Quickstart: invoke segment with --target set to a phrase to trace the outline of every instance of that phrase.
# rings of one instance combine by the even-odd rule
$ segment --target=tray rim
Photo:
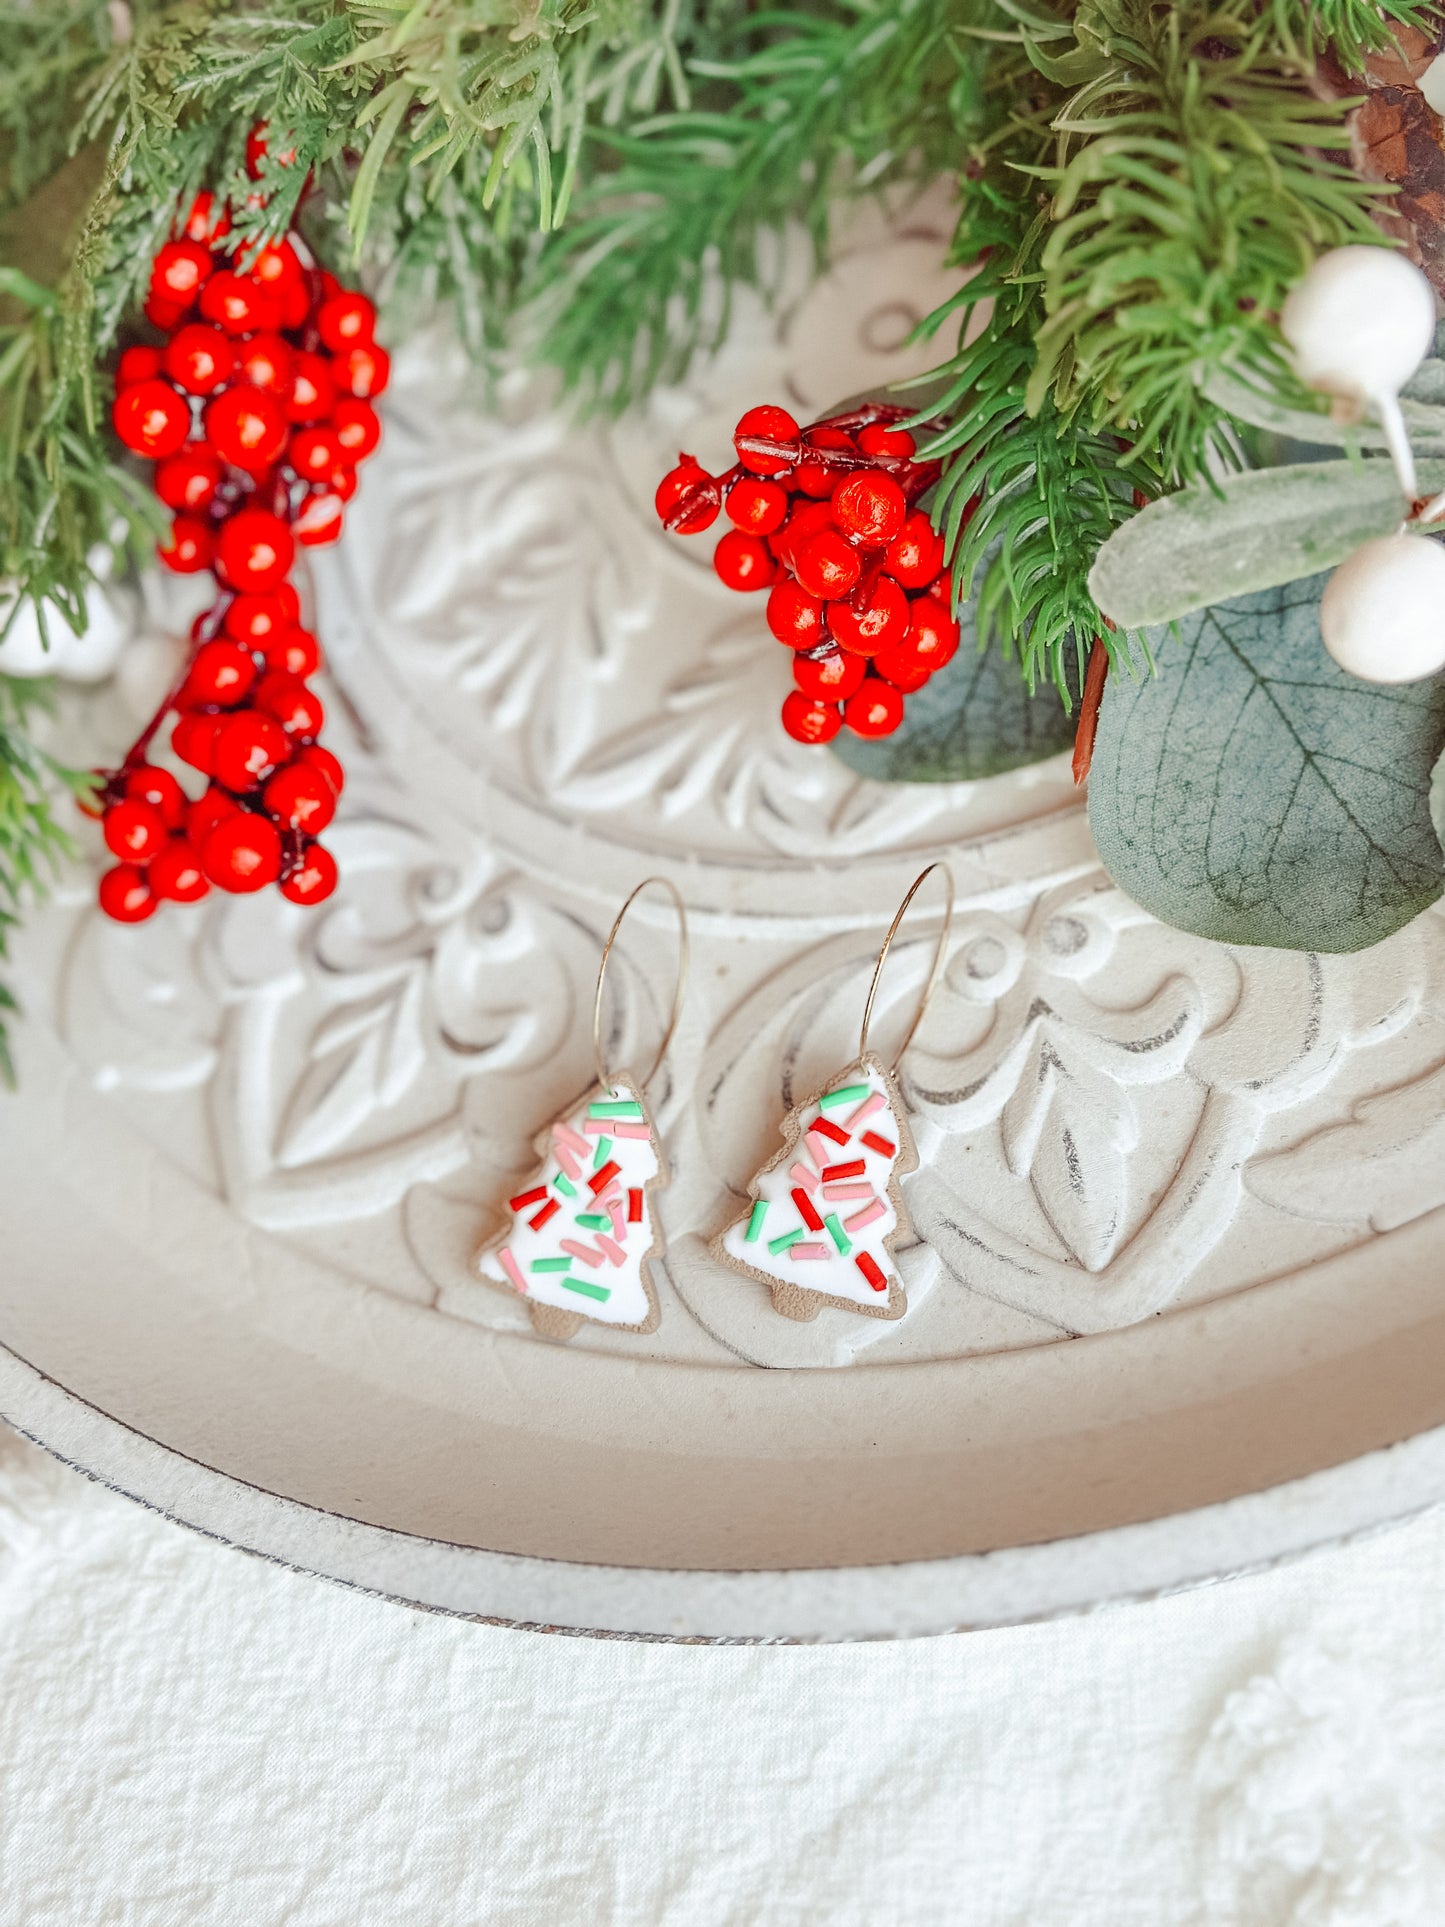
[[[0,1343],[0,1416],[14,1431],[94,1482],[206,1538],[298,1572],[410,1607],[518,1630],[637,1641],[716,1645],[846,1643],[929,1636],[1041,1622],[1126,1603],[1140,1603],[1272,1568],[1374,1534],[1445,1503],[1445,1425],[1273,1486],[1156,1519],[1024,1545],[933,1559],[864,1566],[731,1571],[610,1566],[487,1550],[371,1524],[258,1486],[196,1460],[111,1416]]]

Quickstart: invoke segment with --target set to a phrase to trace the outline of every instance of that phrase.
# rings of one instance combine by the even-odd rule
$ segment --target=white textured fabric
[[[525,1635],[425,1616],[287,1572],[192,1536],[92,1486],[0,1430],[0,1918],[6,1927],[505,1927],[956,1923],[984,1927],[1438,1927],[1445,1914],[1445,1518],[1436,1516],[1268,1575],[1073,1622],[900,1645],[811,1649],[697,1649]]]

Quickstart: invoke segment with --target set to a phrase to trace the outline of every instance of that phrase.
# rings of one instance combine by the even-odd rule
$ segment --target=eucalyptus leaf
[[[1410,685],[1367,684],[1340,670],[1324,652],[1317,616],[1324,575],[1204,609],[1154,639],[1158,675],[1140,683],[1112,675],[1105,691],[1090,779],[1090,822],[1101,857],[1118,885],[1155,916],[1182,929],[1221,941],[1333,952],[1358,950],[1389,935],[1440,896],[1445,868],[1430,814],[1430,773],[1445,744],[1445,677]]]
[[[1305,444],[1332,446],[1358,453],[1382,453],[1388,448],[1386,436],[1377,423],[1367,420],[1355,423],[1333,421],[1323,405],[1319,411],[1295,407],[1240,377],[1219,369],[1208,374],[1203,387],[1208,399],[1234,419]],[[1402,415],[1417,456],[1445,455],[1445,390],[1445,363],[1432,358],[1423,362],[1402,391]]]
[[[920,690],[908,696],[903,723],[892,735],[877,739],[863,739],[845,730],[830,744],[835,754],[859,775],[884,781],[931,782],[982,778],[1042,760],[1072,746],[1076,726],[1051,683],[1029,694],[1016,661],[1004,659],[994,648],[980,654],[969,609],[962,611],[960,647],[955,657]]]
[[[1363,542],[1399,527],[1405,510],[1391,464],[1381,461],[1354,462],[1328,461],[1244,472],[1212,484],[1201,482],[1151,504],[1121,526],[1101,547],[1089,576],[1089,587],[1102,612],[1121,629],[1130,631],[1169,622],[1237,595],[1272,588],[1336,565]],[[1420,486],[1429,495],[1445,488],[1445,460],[1420,465]]]
[[[1435,830],[1442,847],[1442,856],[1445,856],[1445,752],[1435,764],[1430,787],[1430,809]]]

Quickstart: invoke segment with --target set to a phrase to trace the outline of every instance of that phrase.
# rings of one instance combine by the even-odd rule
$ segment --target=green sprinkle
[[[588,1116],[595,1119],[611,1118],[642,1121],[644,1117],[642,1105],[634,1100],[609,1100],[589,1103]]]
[[[826,1109],[861,1101],[870,1095],[871,1086],[867,1084],[853,1084],[833,1091],[823,1096],[819,1101],[821,1108]]]
[[[612,1294],[610,1288],[594,1284],[584,1279],[569,1277],[561,1281],[568,1289],[600,1302],[606,1302]]]
[[[577,1214],[576,1220],[577,1224],[590,1230],[611,1231],[611,1218],[605,1213],[586,1212]]]
[[[851,1240],[847,1236],[837,1215],[832,1213],[824,1218],[824,1223],[840,1253],[846,1255],[852,1248]]]
[[[577,1196],[575,1185],[560,1171],[552,1178],[552,1183],[560,1192],[569,1197]]]
[[[543,1273],[564,1272],[570,1270],[571,1260],[567,1255],[562,1257],[536,1259],[531,1261],[529,1269],[535,1273]]]
[[[760,1199],[754,1203],[745,1236],[746,1241],[755,1241],[759,1239],[768,1208],[767,1201]]]
[[[612,1140],[604,1135],[598,1139],[593,1168],[598,1169],[606,1162],[610,1155],[612,1147]]]
[[[798,1228],[770,1241],[768,1246],[769,1252],[775,1255],[787,1250],[793,1245],[805,1238],[807,1232],[802,1228]]]

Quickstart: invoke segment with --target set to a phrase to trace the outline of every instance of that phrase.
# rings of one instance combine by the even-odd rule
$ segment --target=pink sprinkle
[[[601,1120],[611,1124],[611,1135],[616,1139],[648,1140],[651,1134],[646,1123],[642,1121],[631,1121]]]
[[[567,1145],[579,1157],[590,1158],[593,1146],[564,1120],[559,1120],[552,1125],[554,1139]]]
[[[820,1171],[835,1160],[836,1147],[824,1138],[809,1132],[805,1138],[805,1145],[808,1153]]]
[[[626,1261],[626,1254],[619,1244],[605,1234],[600,1232],[596,1234],[598,1244],[605,1253],[612,1264],[617,1267],[623,1266]]]
[[[568,1239],[560,1240],[559,1250],[586,1263],[595,1268],[602,1263],[602,1254],[594,1248],[582,1245],[579,1241]]]
[[[825,1200],[831,1202],[840,1202],[859,1199],[870,1199],[874,1197],[873,1187],[865,1181],[841,1181],[822,1186],[822,1194]]]
[[[577,1182],[580,1178],[580,1167],[567,1146],[558,1140],[553,1142],[559,1164],[570,1180]]]
[[[497,1253],[499,1261],[517,1291],[526,1296],[527,1286],[510,1248],[504,1246]]]
[[[860,1123],[876,1113],[880,1109],[885,1108],[886,1100],[882,1092],[874,1091],[850,1114],[847,1120],[848,1129],[852,1132]]]
[[[818,1242],[799,1242],[789,1248],[789,1256],[793,1259],[802,1261],[827,1259],[831,1254],[830,1247]]]
[[[613,1235],[620,1240],[625,1240],[626,1235],[625,1226],[626,1221],[624,1203],[619,1193],[611,1191],[601,1200],[611,1220]]]
[[[816,1191],[819,1186],[819,1180],[817,1174],[798,1162],[791,1169],[789,1175],[793,1181],[809,1191]]]
[[[871,1204],[844,1220],[845,1229],[851,1233],[859,1232],[885,1214],[887,1208],[882,1200],[875,1199]]]

